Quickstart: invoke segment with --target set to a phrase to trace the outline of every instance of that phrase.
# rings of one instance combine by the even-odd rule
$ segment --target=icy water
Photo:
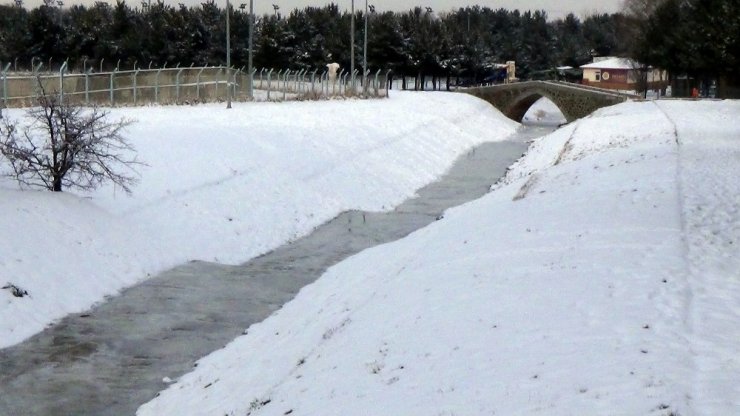
[[[162,381],[166,377],[176,379],[193,368],[196,360],[221,347],[242,333],[250,325],[263,320],[289,300],[304,286],[314,281],[329,267],[369,247],[399,239],[439,218],[445,209],[480,197],[526,149],[528,140],[548,133],[552,128],[527,127],[503,142],[483,144],[459,158],[443,178],[419,190],[416,197],[408,200],[391,212],[379,213],[352,211],[343,213],[306,236],[239,266],[229,266],[197,261],[174,268],[127,290],[85,313],[69,316],[23,343],[0,351],[0,415],[39,415],[110,416],[133,415],[137,408],[168,386]]]

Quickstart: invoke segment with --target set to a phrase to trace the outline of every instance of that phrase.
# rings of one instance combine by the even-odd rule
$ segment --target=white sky
[[[623,0],[593,0],[589,1],[579,0],[488,0],[470,1],[448,0],[368,0],[369,4],[374,4],[379,11],[391,10],[396,11],[405,11],[417,6],[432,7],[435,12],[445,11],[476,4],[494,9],[501,8],[525,10],[531,10],[542,9],[548,12],[549,17],[554,18],[561,17],[570,12],[583,16],[596,12],[614,12],[618,10]],[[254,0],[256,13],[260,14],[273,12],[272,4],[277,4],[280,8],[280,12],[285,14],[297,7],[302,8],[308,6],[322,6],[328,4],[330,0]],[[165,0],[165,2],[175,5],[180,2],[189,5],[198,5],[205,0]],[[65,5],[78,4],[92,4],[94,0],[64,0]],[[351,0],[335,0],[334,2],[344,9],[350,9]],[[41,4],[42,0],[24,0],[24,4],[28,7],[34,7]],[[126,2],[132,6],[140,5],[140,0],[129,0]],[[364,7],[364,0],[355,0],[356,8]],[[231,0],[237,5],[243,2],[247,4],[249,0]],[[13,0],[2,0],[3,3],[12,4]],[[226,0],[216,0],[220,4],[225,5]],[[103,0],[114,5],[115,0]]]

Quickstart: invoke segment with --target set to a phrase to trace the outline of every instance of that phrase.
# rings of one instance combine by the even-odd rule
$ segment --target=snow
[[[626,103],[600,110],[534,142],[527,153],[485,197],[448,211],[443,219],[396,242],[366,250],[333,267],[281,309],[220,350],[202,358],[194,371],[177,379],[161,373],[162,393],[139,409],[138,415],[330,415],[575,414],[728,415],[740,412],[740,181],[740,129],[736,122],[740,101],[660,101]],[[67,314],[80,311],[160,271],[192,259],[239,263],[304,234],[345,209],[388,210],[443,173],[456,157],[481,142],[505,139],[516,126],[487,104],[463,94],[394,92],[389,100],[274,103],[237,103],[228,111],[218,105],[113,109],[113,116],[139,120],[127,132],[147,166],[139,168],[141,182],[130,197],[110,186],[90,193],[25,191],[5,177],[0,182],[0,286],[10,282],[30,294],[20,298],[0,289],[0,347],[16,344]],[[531,113],[540,121],[554,119],[554,109],[543,101]],[[17,118],[23,112],[11,109],[6,115]]]
[[[553,126],[558,126],[567,122],[567,121],[559,108],[550,99],[543,97],[536,101],[525,114],[522,120],[522,124],[533,124]]]
[[[628,58],[616,57],[609,57],[608,59],[600,60],[589,64],[581,65],[580,68],[610,69],[634,69],[639,67],[639,64],[632,60]]]
[[[443,219],[398,241],[366,250],[333,267],[280,310],[225,347],[200,360],[195,370],[179,379],[138,411],[138,415],[313,415],[374,414],[378,415],[529,414],[562,415],[579,414],[730,415],[740,410],[740,226],[740,129],[734,120],[740,112],[740,101],[628,102],[599,111],[534,142],[529,151],[485,197],[448,211]]]
[[[0,286],[11,283],[29,292],[28,297],[14,297],[9,290],[0,290],[0,348],[18,343],[69,313],[79,312],[115,293],[163,270],[194,259],[238,264],[303,235],[347,209],[387,210],[414,194],[415,190],[439,177],[459,155],[481,142],[503,140],[518,126],[482,101],[463,94],[431,94],[395,93],[389,100],[344,100],[321,102],[264,103],[236,103],[230,111],[219,105],[124,108],[112,109],[112,117],[138,120],[125,132],[138,151],[138,158],[148,166],[139,167],[140,182],[130,197],[111,186],[86,194],[21,190],[8,178],[0,179]],[[9,110],[3,115],[19,119],[22,110]]]

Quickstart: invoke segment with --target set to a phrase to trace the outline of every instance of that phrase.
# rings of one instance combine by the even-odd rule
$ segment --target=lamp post
[[[252,75],[253,69],[253,37],[254,15],[254,1],[250,0],[249,5],[249,15],[248,38],[248,59],[247,72],[249,79],[249,98],[253,98],[253,79]],[[239,7],[243,11],[246,7],[246,3],[241,3]]]
[[[354,4],[354,0],[351,0],[351,24],[350,35],[351,46],[350,51],[351,55],[350,68],[350,76],[354,78],[355,64],[354,55],[355,55],[354,51],[355,47],[355,25],[354,21],[355,13]]]
[[[365,0],[364,26],[364,33],[363,56],[363,75],[362,73],[363,87],[365,84],[365,74],[367,71],[367,55],[368,33],[368,0]]]
[[[254,0],[250,0],[249,21],[249,37],[248,41],[249,45],[248,56],[248,69],[250,84],[249,90],[250,98],[253,99],[253,84],[254,80],[253,77],[253,37],[255,20],[254,17]]]
[[[62,8],[64,4],[65,3],[61,0],[57,0],[56,3],[59,9],[58,11],[59,17],[59,22],[60,28],[63,28],[63,19]]]
[[[273,10],[274,8],[274,13],[275,17],[277,17],[278,11],[281,8],[276,4],[272,4]]]
[[[226,0],[226,52],[227,80],[226,84],[227,94],[227,109],[232,109],[231,96],[231,89],[230,85],[231,77],[231,70],[230,41],[230,4],[229,0]]]

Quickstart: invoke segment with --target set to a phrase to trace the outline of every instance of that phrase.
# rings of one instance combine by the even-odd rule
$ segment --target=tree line
[[[713,82],[718,82],[719,96],[740,98],[740,0],[626,0],[624,12],[629,22],[630,36],[633,40],[629,53],[633,57],[646,65],[650,65],[668,70],[674,77],[683,76],[687,85],[706,88]]]
[[[521,78],[537,77],[557,65],[577,66],[591,61],[592,55],[613,55],[626,53],[629,42],[622,27],[628,22],[622,14],[595,14],[582,19],[571,14],[562,19],[549,20],[545,11],[498,10],[477,6],[437,13],[419,7],[403,12],[378,12],[368,14],[368,70],[391,70],[398,74],[466,77],[478,80],[490,75],[494,64],[512,60],[517,62],[517,75]],[[209,0],[196,7],[174,6],[160,2],[134,7],[122,0],[113,5],[99,1],[92,6],[77,5],[59,9],[52,1],[31,10],[16,6],[0,5],[0,62],[28,69],[33,59],[47,67],[49,59],[57,69],[66,59],[69,67],[79,70],[83,65],[106,69],[123,68],[170,65],[223,65],[226,61],[225,38],[225,10]],[[322,68],[330,61],[349,69],[351,13],[334,4],[324,6],[295,9],[286,16],[267,14],[255,18],[253,54],[255,67],[298,70]],[[237,7],[231,10],[231,26],[232,64],[238,67],[247,65],[249,16],[245,9]],[[364,14],[361,10],[355,14],[355,61],[358,69],[362,62]]]

